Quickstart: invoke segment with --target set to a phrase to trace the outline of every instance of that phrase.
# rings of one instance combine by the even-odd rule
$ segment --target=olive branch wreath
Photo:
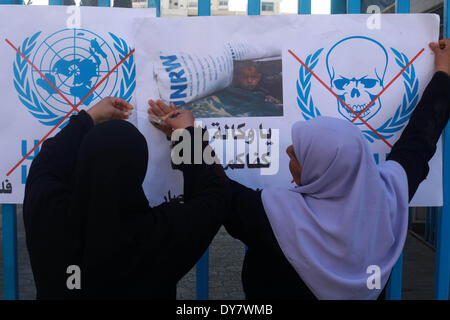
[[[393,137],[395,133],[403,129],[410,118],[419,100],[419,84],[413,63],[401,74],[404,80],[405,92],[402,103],[396,111],[394,116],[390,118],[385,123],[375,130],[383,139],[388,139]],[[302,65],[299,71],[299,77],[296,84],[297,90],[297,103],[302,112],[303,118],[307,121],[322,115],[319,110],[315,105],[313,100],[310,95],[311,87],[311,78],[312,74]],[[323,51],[323,47],[307,57],[305,64],[312,72],[319,60],[319,56]],[[395,56],[397,65],[403,70],[410,62],[406,55],[392,48],[391,49]],[[369,142],[373,143],[377,140],[382,140],[379,136],[373,132],[368,130],[363,130],[362,132]]]
[[[18,98],[31,114],[41,123],[48,126],[55,126],[64,118],[66,114],[57,114],[52,111],[40,100],[36,94],[30,87],[30,82],[26,75],[30,67],[25,59],[17,52],[13,66],[14,80],[14,85],[18,94]],[[112,95],[121,98],[129,102],[131,100],[136,84],[135,78],[136,74],[134,56],[130,55],[129,59],[123,63],[121,68],[123,76],[120,82],[119,89]],[[41,30],[30,37],[26,38],[18,50],[29,60],[36,43],[37,39],[41,33]],[[126,57],[130,51],[128,44],[122,39],[109,32],[109,34],[114,42],[114,48],[117,50],[120,60]],[[67,124],[68,119],[58,127],[62,128]]]

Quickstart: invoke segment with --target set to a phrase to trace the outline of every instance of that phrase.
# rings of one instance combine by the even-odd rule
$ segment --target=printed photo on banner
[[[275,58],[271,59],[255,60],[234,61],[233,66],[233,77],[231,85],[204,98],[189,103],[183,106],[183,109],[187,109],[191,111],[196,118],[248,117],[264,117],[283,116],[282,75],[280,58]]]
[[[278,117],[283,116],[282,91],[282,73],[281,54],[273,57],[273,50],[254,50],[258,43],[246,42],[230,42],[216,46],[212,46],[199,53],[194,50],[181,47],[179,52],[161,51],[160,55],[155,64],[154,73],[155,85],[158,90],[159,98],[167,103],[172,103],[184,109],[190,110],[196,118],[249,117]]]

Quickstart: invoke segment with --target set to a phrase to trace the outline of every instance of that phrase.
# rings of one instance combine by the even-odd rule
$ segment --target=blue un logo
[[[329,78],[328,84],[321,80],[322,84],[336,97],[339,115],[361,127],[363,135],[371,143],[384,141],[389,147],[393,148],[386,140],[394,137],[396,132],[402,131],[407,124],[419,100],[419,81],[413,62],[424,52],[424,48],[411,60],[403,53],[393,48],[386,48],[379,42],[374,39],[362,36],[352,36],[340,40],[329,49],[324,60],[326,60],[326,68]],[[322,115],[312,97],[311,82],[320,59],[324,56],[325,48],[321,48],[307,56],[303,63],[292,51],[288,50],[301,64],[296,82],[297,94],[297,103],[302,113],[303,118],[307,121]],[[403,80],[404,92],[402,102],[397,108],[393,116],[383,121],[381,125],[374,129],[368,123],[382,108],[382,94],[400,75]],[[353,68],[341,67],[340,63],[347,61],[355,54],[364,57],[373,56],[367,65],[357,65]],[[387,85],[385,85],[385,77],[389,60],[391,55],[400,73]]]
[[[20,101],[37,120],[44,125],[56,126],[75,105],[78,110],[95,103],[108,96],[119,97],[129,102],[132,97],[135,87],[135,67],[133,54],[129,56],[117,69],[116,66],[130,53],[131,49],[125,41],[111,33],[107,37],[103,37],[91,31],[83,29],[62,29],[44,38],[39,31],[26,39],[18,49],[21,54],[17,53],[14,63],[14,84]],[[60,127],[65,126],[66,121]]]

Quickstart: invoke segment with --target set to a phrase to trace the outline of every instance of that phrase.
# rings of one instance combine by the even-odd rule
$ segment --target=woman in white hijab
[[[286,150],[291,160],[289,166],[297,187],[292,189],[267,188],[260,192],[249,189],[233,181],[232,217],[224,224],[231,235],[243,241],[248,247],[242,273],[244,290],[248,299],[262,298],[343,299],[383,299],[386,285],[393,267],[400,255],[406,238],[408,219],[408,205],[419,185],[426,177],[429,171],[428,162],[435,153],[438,140],[449,119],[450,111],[450,40],[444,40],[439,43],[429,45],[436,55],[436,67],[437,71],[412,116],[400,139],[394,146],[387,162],[377,166],[366,142],[359,129],[347,121],[323,117],[306,122],[297,122],[292,129],[292,145]],[[379,286],[369,283],[372,270],[380,270]]]
[[[292,189],[267,188],[262,191],[254,191],[230,179],[233,195],[225,227],[232,236],[243,241],[248,248],[244,261],[242,276],[244,290],[248,299],[383,299],[386,285],[393,267],[400,255],[406,238],[408,219],[408,205],[419,185],[428,175],[428,162],[436,152],[436,144],[450,116],[450,39],[429,45],[436,56],[436,72],[401,137],[394,146],[387,162],[377,166],[366,141],[357,127],[347,121],[323,117],[306,122],[297,122],[292,129],[292,145],[287,150],[290,160],[289,167],[297,187]],[[369,278],[371,270],[378,270],[380,275],[379,283],[370,284]]]

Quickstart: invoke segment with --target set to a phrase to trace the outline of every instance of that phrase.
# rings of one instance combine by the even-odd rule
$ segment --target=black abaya
[[[216,165],[182,165],[177,168],[183,171],[185,192],[184,203],[168,203],[151,208],[142,189],[142,183],[146,174],[148,155],[146,141],[134,126],[124,121],[109,121],[94,127],[88,114],[82,110],[79,115],[71,117],[69,124],[54,137],[46,141],[32,164],[27,181],[24,205],[24,219],[28,249],[37,289],[37,298],[44,299],[79,298],[165,298],[174,299],[176,295],[176,284],[195,264],[207,248],[223,222],[226,211],[222,210],[229,201],[229,188],[220,170],[216,170]],[[69,265],[78,265],[81,270],[81,289],[69,290],[65,284],[69,275],[66,271]],[[195,130],[188,128],[191,133]]]

